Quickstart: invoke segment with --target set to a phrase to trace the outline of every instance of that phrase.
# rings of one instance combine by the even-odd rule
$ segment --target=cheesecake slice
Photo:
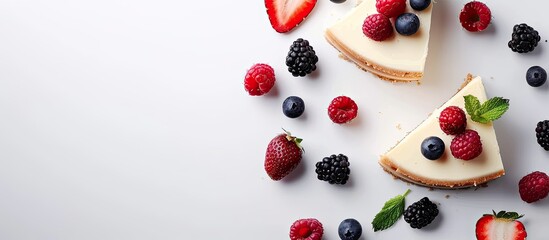
[[[500,150],[492,123],[483,124],[473,121],[467,114],[467,128],[477,131],[481,139],[483,150],[479,157],[466,161],[453,157],[450,150],[450,144],[454,136],[445,134],[440,128],[438,118],[442,110],[449,106],[457,106],[465,110],[464,96],[469,95],[475,96],[482,102],[487,100],[484,87],[480,77],[473,78],[469,75],[462,89],[443,105],[437,109],[422,123],[395,146],[381,157],[379,163],[386,171],[401,179],[420,185],[437,188],[462,188],[476,186],[497,178],[505,174],[504,168],[500,154]],[[433,161],[425,158],[420,151],[420,147],[423,140],[431,136],[436,136],[442,139],[445,144],[445,151],[441,158]]]
[[[361,68],[374,74],[385,80],[398,81],[419,81],[423,76],[424,68],[428,50],[429,36],[433,3],[427,8],[421,11],[414,11],[407,2],[406,12],[414,13],[420,18],[420,26],[418,32],[410,36],[399,35],[395,30],[392,37],[383,41],[379,42],[372,40],[365,35],[362,30],[362,26],[367,16],[378,13],[375,5],[377,0],[364,0],[347,15],[326,30],[325,37],[329,43],[342,53],[345,58],[355,63]]]

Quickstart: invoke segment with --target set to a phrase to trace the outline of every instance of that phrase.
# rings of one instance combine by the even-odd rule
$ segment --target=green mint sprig
[[[405,197],[411,192],[409,188],[403,195],[399,195],[387,201],[384,205],[381,211],[377,213],[372,222],[372,227],[375,232],[387,229],[388,228],[395,224],[402,215],[404,211],[405,203]]]
[[[472,95],[464,96],[465,102],[465,108],[467,112],[471,117],[473,121],[485,124],[498,119],[509,109],[509,100],[499,97],[494,97],[481,104],[478,98]]]

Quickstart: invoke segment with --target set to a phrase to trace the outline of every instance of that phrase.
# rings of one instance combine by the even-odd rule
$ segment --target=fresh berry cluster
[[[371,39],[375,41],[383,41],[389,38],[393,35],[393,26],[390,19],[392,18],[396,18],[394,27],[398,33],[405,36],[409,36],[414,34],[419,30],[420,24],[419,17],[414,13],[405,13],[406,9],[406,0],[376,0],[376,9],[378,13],[367,16],[363,23],[362,29],[364,34]],[[431,4],[431,0],[410,0],[410,6],[417,11],[421,11],[427,8]]]
[[[412,228],[420,229],[430,224],[438,215],[439,211],[437,205],[430,201],[430,198],[425,197],[420,200],[414,203],[408,207],[403,214],[405,222],[409,223]]]
[[[540,146],[547,151],[549,151],[549,120],[544,120],[539,122],[538,122],[536,127],[535,129],[537,141]]]
[[[288,67],[288,71],[295,77],[303,77],[308,74],[312,73],[316,68],[316,63],[318,62],[318,58],[313,48],[308,41],[301,38],[299,38],[293,42],[289,49],[286,59],[286,66]]]
[[[449,106],[442,111],[439,117],[439,123],[442,131],[448,135],[455,135],[450,144],[450,149],[453,156],[459,159],[466,160],[470,160],[479,156],[482,152],[482,143],[479,134],[474,130],[466,130],[467,120],[465,113],[462,109],[456,106]]]
[[[348,181],[350,172],[349,163],[347,156],[340,154],[336,155],[334,154],[328,157],[325,157],[320,161],[315,164],[316,168],[315,172],[317,173],[317,178],[320,180],[329,182],[331,184],[344,184]]]
[[[289,236],[291,240],[318,240],[322,239],[323,234],[324,230],[322,223],[318,220],[314,218],[306,218],[297,220],[290,226]],[[342,221],[339,225],[338,230],[338,234],[342,240],[358,240],[362,234],[362,226],[357,220],[352,218],[349,218]]]
[[[514,52],[523,53],[527,53],[533,51],[536,47],[541,39],[538,32],[530,26],[524,23],[520,24],[514,25],[512,34],[511,39],[508,43],[508,47]]]

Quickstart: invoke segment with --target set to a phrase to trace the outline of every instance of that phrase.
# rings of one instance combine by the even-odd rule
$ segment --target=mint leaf
[[[464,96],[465,104],[465,108],[468,114],[472,117],[477,115],[475,112],[479,110],[481,106],[481,104],[477,97],[476,97],[472,95],[466,95],[468,96]]]
[[[410,190],[408,189],[403,195],[399,195],[387,201],[384,205],[382,209],[374,218],[372,222],[372,226],[375,232],[387,229],[388,228],[395,224],[397,220],[401,217],[404,211],[405,203],[405,197],[409,194]]]
[[[471,117],[473,121],[485,124],[498,119],[509,109],[509,100],[500,97],[496,97],[492,98],[481,104],[476,96],[468,95],[464,96],[465,102],[465,107],[467,112]]]

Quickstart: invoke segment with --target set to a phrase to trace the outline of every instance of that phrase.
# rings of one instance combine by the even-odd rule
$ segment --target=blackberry
[[[535,130],[538,144],[547,151],[549,151],[549,120],[546,120],[538,122],[537,126]]]
[[[533,51],[537,45],[541,38],[536,30],[524,23],[518,24],[513,27],[512,39],[509,41],[508,46],[512,51],[520,53],[525,53]]]
[[[350,164],[346,155],[341,154],[337,155],[334,154],[330,156],[323,158],[322,161],[316,163],[316,169],[315,171],[319,180],[326,181],[332,184],[344,184],[348,181],[350,172],[349,166]]]
[[[316,70],[316,63],[318,62],[318,58],[312,46],[310,46],[308,41],[301,38],[299,38],[290,46],[289,50],[290,49],[286,58],[286,66],[288,66],[288,71],[295,77],[301,76],[302,77]]]
[[[430,224],[435,218],[439,212],[436,204],[432,203],[427,196],[418,201],[414,203],[407,208],[404,213],[404,220],[409,223],[412,228],[420,229]]]

